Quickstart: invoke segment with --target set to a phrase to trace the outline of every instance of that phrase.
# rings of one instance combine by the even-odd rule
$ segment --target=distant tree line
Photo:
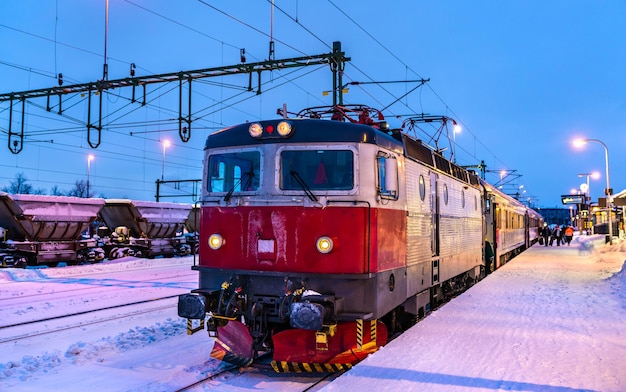
[[[21,172],[15,175],[15,179],[11,181],[9,186],[5,186],[0,189],[5,192],[13,194],[28,194],[45,195],[47,194],[55,196],[93,197],[95,193],[90,189],[89,196],[87,193],[87,183],[83,180],[77,180],[74,185],[74,187],[67,191],[62,190],[55,184],[47,193],[45,189],[38,188],[34,188],[28,181],[24,173]]]

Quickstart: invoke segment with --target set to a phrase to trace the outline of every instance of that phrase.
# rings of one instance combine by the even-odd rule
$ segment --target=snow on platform
[[[551,247],[536,245],[520,255],[463,294],[432,313],[410,330],[366,359],[328,386],[323,391],[369,390],[378,391],[544,391],[553,392],[586,391],[626,391],[626,272],[623,267],[626,256],[626,241],[604,246],[604,236],[576,237],[571,246]]]

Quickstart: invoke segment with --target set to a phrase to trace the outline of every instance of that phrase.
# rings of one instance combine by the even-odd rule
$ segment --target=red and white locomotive
[[[420,317],[451,294],[469,286],[536,240],[536,228],[542,224],[540,215],[488,185],[473,172],[461,168],[413,138],[397,130],[389,130],[379,113],[362,106],[338,106],[301,112],[308,118],[285,118],[241,124],[212,133],[206,140],[200,219],[199,265],[192,267],[199,272],[199,288],[179,298],[178,314],[188,320],[190,333],[202,329],[206,321],[208,333],[216,339],[211,356],[239,365],[247,365],[262,351],[272,351],[272,367],[278,372],[295,370],[322,371],[345,369],[386,343],[389,334],[399,329],[404,319]],[[485,258],[486,242],[494,247],[495,264]],[[376,121],[371,118],[372,113],[379,114]]]

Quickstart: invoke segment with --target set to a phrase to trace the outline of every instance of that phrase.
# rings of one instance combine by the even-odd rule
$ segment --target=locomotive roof
[[[293,130],[293,134],[286,138],[278,137],[254,138],[249,134],[249,128],[252,122],[240,124],[217,131],[207,137],[205,149],[220,147],[253,145],[271,143],[314,143],[335,142],[368,143],[375,144],[402,154],[404,150],[402,142],[372,126],[361,124],[322,119],[298,118],[280,119],[254,122],[260,124],[265,128],[270,125],[275,127],[279,122],[284,121],[291,123]]]

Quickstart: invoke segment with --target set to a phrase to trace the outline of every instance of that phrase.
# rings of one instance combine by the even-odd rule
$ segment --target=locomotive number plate
[[[273,254],[275,250],[275,243],[274,239],[266,240],[259,239],[257,243],[257,249],[258,253],[271,253]]]

